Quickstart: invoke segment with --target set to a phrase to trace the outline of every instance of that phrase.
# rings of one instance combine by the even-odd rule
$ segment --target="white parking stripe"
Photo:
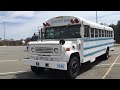
[[[90,65],[93,66],[107,66],[112,64],[101,64],[99,65]]]
[[[29,71],[18,71],[16,72],[10,72],[0,73],[0,75],[6,75],[11,74],[15,74],[27,72]]]
[[[120,55],[119,55],[112,64],[106,73],[105,73],[101,79],[105,79],[105,78],[108,74],[116,62],[120,56]]]
[[[1,47],[7,47],[5,46],[0,46]]]
[[[0,64],[2,62],[6,62],[15,61],[19,61],[19,59],[15,59],[17,60],[0,60]]]
[[[108,66],[113,64],[101,64],[99,65],[90,65],[93,66]],[[119,65],[120,63],[114,63],[114,65]]]
[[[119,65],[120,63],[116,63],[114,64]]]

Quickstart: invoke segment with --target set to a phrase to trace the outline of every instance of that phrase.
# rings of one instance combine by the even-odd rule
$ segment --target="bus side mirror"
[[[62,39],[58,42],[62,45],[65,44],[65,40]]]
[[[35,32],[34,35],[35,37]]]

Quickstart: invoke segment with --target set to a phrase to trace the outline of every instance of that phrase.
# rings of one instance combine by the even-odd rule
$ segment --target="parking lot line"
[[[0,60],[0,64],[2,62],[7,62],[14,61],[18,61],[20,59],[15,59],[17,60]]]
[[[100,64],[98,65],[90,65],[93,66],[108,66],[112,64]]]
[[[93,66],[108,66],[113,64],[101,64],[99,65],[90,65]],[[114,63],[114,65],[120,65],[120,63]]]
[[[6,75],[11,74],[15,74],[27,72],[29,71],[17,71],[15,72],[10,72],[0,73],[0,75]]]
[[[101,79],[105,79],[105,78],[108,74],[116,62],[120,56],[120,55],[119,55],[112,64],[106,73],[105,73]]]
[[[120,63],[115,63],[115,65],[119,65]]]

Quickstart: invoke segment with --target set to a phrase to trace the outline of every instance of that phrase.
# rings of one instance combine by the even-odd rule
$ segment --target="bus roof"
[[[81,20],[82,20],[84,25],[88,25],[93,28],[104,29],[105,30],[112,31],[114,30],[110,27],[96,23],[85,19],[81,17],[78,18]]]
[[[80,22],[76,24],[84,23],[82,24],[84,25],[88,25],[93,28],[104,29],[105,30],[112,31],[114,30],[110,27],[103,25],[101,25],[97,23],[90,21],[81,17],[67,16],[60,16],[52,18],[45,22],[46,23],[51,25],[52,26],[62,26],[70,24],[73,25],[69,22],[72,22],[69,20],[73,19],[72,20],[78,19],[79,21]]]

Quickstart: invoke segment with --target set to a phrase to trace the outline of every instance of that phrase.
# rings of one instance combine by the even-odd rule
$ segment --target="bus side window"
[[[89,29],[91,30],[91,37],[94,38],[94,28]]]
[[[105,29],[105,37],[107,37],[107,33]]]
[[[104,37],[105,36],[104,31],[103,29],[102,31],[102,37]]]
[[[95,29],[95,37],[98,37],[98,29]]]
[[[109,37],[109,31],[107,31],[107,37]]]
[[[89,27],[90,28],[88,25],[84,25],[84,37],[90,37]]]
[[[111,31],[111,37],[113,37],[113,31]]]
[[[102,35],[102,31],[103,30],[99,29],[99,37],[103,36]]]
[[[111,37],[110,34],[111,31],[109,31],[109,37]]]
[[[112,31],[110,31],[110,37],[112,37]]]

